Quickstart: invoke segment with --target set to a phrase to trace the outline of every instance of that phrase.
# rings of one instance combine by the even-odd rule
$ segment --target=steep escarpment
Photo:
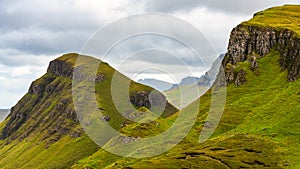
[[[294,6],[287,6],[280,11],[277,8],[271,9],[255,14],[253,19],[237,26],[231,33],[228,47],[228,51],[222,64],[227,68],[227,82],[230,83],[234,82],[237,85],[243,84],[246,80],[240,80],[244,73],[242,70],[238,72],[233,72],[232,66],[240,62],[248,61],[252,63],[250,68],[254,70],[258,68],[257,59],[258,59],[267,55],[273,50],[279,51],[281,57],[279,61],[282,70],[288,70],[288,75],[287,79],[291,82],[297,80],[300,76],[300,37],[297,31],[297,27],[300,22],[297,17],[296,12],[290,11],[290,9],[296,10],[300,7]],[[296,18],[292,23],[280,23],[283,25],[278,25],[279,20],[272,22],[273,17],[284,20]],[[285,19],[279,14],[283,12],[287,12]],[[265,18],[266,22],[265,24],[260,24],[261,18]],[[289,24],[293,25],[297,25],[296,27],[288,26]],[[288,12],[294,15],[288,15]],[[271,14],[276,16],[270,17]]]
[[[111,117],[111,121],[116,128],[119,128],[125,119],[112,113],[117,112],[116,108],[108,105],[113,105],[110,90],[110,82],[113,75],[116,71],[107,64],[102,62],[97,74],[94,78],[86,73],[79,71],[84,65],[74,68],[74,64],[78,55],[79,54],[68,54],[50,62],[47,72],[44,76],[32,83],[27,94],[19,101],[17,105],[12,108],[10,116],[6,124],[1,132],[0,138],[3,139],[13,140],[17,139],[21,140],[29,136],[42,132],[40,140],[50,140],[50,142],[56,141],[64,135],[68,135],[75,138],[80,136],[83,132],[79,126],[79,122],[74,109],[72,94],[72,79],[74,74],[76,73],[76,80],[80,82],[85,79],[90,80],[97,83],[97,87],[96,91],[99,93],[99,97],[107,97],[104,102],[99,101],[99,107],[104,110],[106,115]],[[153,104],[149,97],[149,93],[155,89],[131,82],[131,85],[133,89],[129,91],[131,95],[128,101],[138,108],[141,107],[145,107],[150,109],[152,105],[156,103],[154,100]],[[165,113],[167,117],[177,111],[173,106],[167,103]],[[158,92],[160,98],[167,102],[165,96],[164,96]],[[94,58],[87,57],[88,61]],[[127,77],[121,76],[125,79]]]
[[[56,62],[61,64],[50,64],[47,73],[42,77],[32,83],[27,93],[12,109],[8,120],[1,133],[0,138],[5,139],[9,142],[16,139],[21,140],[31,135],[35,135],[40,132],[40,140],[48,140],[48,142],[56,141],[64,135],[69,135],[72,137],[79,137],[82,132],[81,130],[77,128],[78,122],[73,106],[72,101],[71,88],[72,88],[70,76],[71,76],[72,65],[59,60],[57,60],[50,63]],[[59,68],[63,68],[60,71]]]
[[[97,59],[86,56],[81,56],[88,61],[75,67],[75,62],[79,55],[75,53],[71,53],[62,56],[50,62],[47,73],[40,78],[36,80],[31,84],[27,94],[12,108],[10,114],[5,121],[1,124],[0,143],[1,150],[5,151],[5,148],[13,147],[10,151],[3,156],[6,160],[0,160],[0,168],[13,168],[30,165],[26,167],[32,168],[42,167],[65,168],[71,165],[77,160],[89,155],[97,150],[97,146],[87,137],[79,122],[74,106],[72,92],[72,82],[73,75],[79,84],[84,85],[86,79],[88,83],[93,82],[95,84],[98,106],[105,116],[109,118],[108,123],[117,130],[121,128],[125,121],[128,122],[118,111],[114,105],[111,90],[111,82],[114,74],[116,74],[122,79],[117,79],[119,84],[130,82],[129,91],[123,91],[129,93],[130,97],[123,101],[126,103],[132,103],[136,109],[143,108],[150,109],[153,104],[149,96],[155,90],[151,88],[134,82],[115,70],[106,63],[101,62],[98,71],[94,77],[87,72],[81,71],[84,67],[89,67],[89,62],[100,63]],[[160,98],[165,101],[166,107],[162,115],[169,116],[177,112],[177,109],[167,102],[164,95],[156,91]],[[48,155],[57,156],[52,153],[58,153],[57,157],[63,157],[68,156],[68,159],[59,159],[60,163],[54,160],[39,164],[35,163],[35,161],[47,160]],[[7,160],[16,158],[20,149],[22,149],[18,162],[14,164],[6,163]],[[27,163],[29,157],[33,158],[31,163]],[[78,152],[74,155],[77,150]]]

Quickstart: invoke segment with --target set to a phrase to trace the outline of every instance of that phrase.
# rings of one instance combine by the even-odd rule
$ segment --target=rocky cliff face
[[[48,67],[47,73],[51,73],[57,76],[60,76],[72,78],[73,74],[73,69],[74,71],[73,65],[70,64],[62,60],[55,60],[51,61]]]
[[[74,70],[73,65],[64,60],[57,59],[50,62],[48,69],[46,74],[32,83],[26,95],[11,109],[11,113],[9,119],[1,132],[0,139],[8,139],[8,141],[17,139],[22,140],[32,134],[34,135],[38,133],[42,134],[41,140],[46,140],[50,143],[57,140],[64,135],[69,135],[72,137],[78,137],[83,133],[82,129],[77,127],[79,124],[73,105],[72,98],[72,79]],[[77,57],[77,54],[68,54],[67,57]]]
[[[288,73],[288,77],[287,78],[290,82],[294,81],[300,77],[300,39],[296,37],[294,32],[286,29],[277,29],[266,27],[247,25],[242,24],[233,29],[231,33],[228,47],[228,51],[223,62],[224,68],[229,64],[234,65],[239,62],[248,61],[252,62],[252,70],[258,67],[256,60],[257,54],[259,57],[263,57],[269,54],[271,50],[276,50],[280,52],[281,56],[279,63],[282,69],[287,69]],[[231,71],[227,71],[226,75],[227,79],[227,83],[236,82],[237,78],[242,76],[235,74]],[[240,86],[243,83],[239,83]]]
[[[68,68],[71,66],[63,62],[59,61],[53,61],[49,66],[47,74],[32,83],[27,94],[11,109],[11,113],[9,119],[1,132],[0,139],[8,139],[8,141],[17,139],[22,140],[32,134],[42,133],[41,140],[48,140],[49,143],[57,140],[64,135],[69,135],[72,137],[79,137],[82,132],[83,131],[75,129],[78,124],[77,117],[73,107],[71,91],[72,87],[70,78],[72,73]]]
[[[78,81],[89,80],[95,82],[100,82],[104,80],[104,75],[102,74],[97,74],[96,77],[89,76],[85,74],[83,74],[80,70],[82,69],[79,67],[78,66],[75,70],[72,64],[65,62],[67,61],[58,60],[54,60],[50,62],[47,72],[55,75],[56,76],[60,76],[70,78],[72,79],[74,74]]]

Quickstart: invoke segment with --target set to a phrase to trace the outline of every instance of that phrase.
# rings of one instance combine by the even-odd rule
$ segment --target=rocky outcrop
[[[17,113],[14,109],[13,107],[11,110],[12,114],[11,112],[11,117],[6,125],[3,129],[0,136],[0,140],[1,138],[2,140],[8,137],[13,133],[20,128],[20,127],[27,119],[28,118],[26,114],[21,113]]]
[[[29,94],[33,94],[38,96],[42,95],[45,90],[48,92],[49,91],[48,87],[55,78],[56,77],[49,77],[51,76],[47,77],[45,76],[44,78],[37,80],[33,82],[32,83],[30,87],[28,92]]]
[[[272,28],[256,26],[242,24],[233,29],[231,33],[228,47],[228,51],[223,62],[224,68],[228,63],[234,65],[240,62],[247,61],[245,60],[251,61],[254,69],[258,67],[257,62],[252,58],[256,55],[263,57],[270,53],[272,49],[279,51],[281,55],[280,61],[279,62],[282,69],[287,69],[288,73],[288,81],[292,82],[300,77],[300,39],[296,37],[295,33],[289,30],[283,29],[280,30]],[[227,81],[228,83],[233,81],[230,77],[226,78],[232,80]],[[231,76],[229,72],[228,77]]]
[[[239,86],[246,83],[247,82],[246,75],[246,74],[245,70],[241,69],[240,71],[235,74],[235,78],[233,79],[235,79],[234,84],[237,86]]]
[[[141,91],[143,92],[138,92],[134,95],[130,96],[130,100],[133,105],[137,107],[145,107],[149,109],[164,109],[167,104],[167,100],[165,96],[159,92],[154,90],[154,91],[150,92],[152,93]]]
[[[242,69],[238,70],[235,70],[233,65],[229,63],[226,66],[225,74],[226,82],[229,84],[233,83],[237,86],[239,86],[246,83],[247,82],[246,75],[246,71]]]
[[[47,73],[51,73],[57,76],[60,76],[72,78],[73,76],[73,72],[74,70],[73,65],[70,64],[64,61],[56,59],[56,60],[51,61],[48,67]]]
[[[130,102],[136,107],[145,107],[150,110],[150,111],[159,115],[164,118],[172,115],[178,111],[174,106],[169,103],[165,95],[164,95],[158,91],[154,90],[150,92],[141,91],[131,96],[130,97]]]
[[[138,92],[138,93],[132,96],[130,96],[130,100],[133,105],[139,107],[145,107],[149,109],[150,107],[151,109],[151,105],[149,97],[149,93],[145,92]]]
[[[77,81],[82,81],[86,80],[94,82],[100,82],[104,80],[104,74],[97,74],[96,77],[91,75],[84,74],[81,70],[82,70],[80,66],[75,68],[73,67],[75,66],[62,60],[57,59],[52,61],[51,61],[48,68],[47,73],[53,74],[56,76],[60,76],[69,78],[73,78],[73,74]]]

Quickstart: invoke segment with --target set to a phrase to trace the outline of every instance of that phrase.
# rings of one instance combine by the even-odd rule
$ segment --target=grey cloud
[[[93,15],[74,7],[76,6],[72,2],[74,1],[50,1],[48,2],[32,0],[33,1],[25,1],[19,0],[15,1],[5,0],[1,0],[0,5],[0,11],[1,9],[0,17],[2,24],[2,29],[13,29],[17,30],[32,26],[39,27],[49,30],[59,30],[80,29],[97,29],[99,26],[99,24]],[[53,6],[47,6],[51,4]]]
[[[282,0],[275,0],[277,1],[265,0],[266,1],[258,0],[249,1],[241,0],[187,0],[163,0],[165,1],[157,0],[145,0],[145,4],[146,8],[148,11],[157,12],[168,12],[183,11],[181,10],[188,11],[192,9],[192,8],[201,7],[205,7],[212,10],[222,11],[228,13],[233,13],[237,14],[238,13],[246,15],[252,14],[254,12],[271,6],[287,4],[292,3],[299,3],[300,1],[298,0],[288,0],[290,1]]]
[[[182,43],[178,41],[164,36],[154,35],[140,35],[142,36],[137,36],[126,40],[122,42],[113,48],[107,55],[106,60],[116,63],[120,62],[122,60],[127,58],[125,57],[131,57],[127,60],[139,60],[146,61],[150,63],[157,63],[167,65],[181,65],[186,64],[191,66],[195,66],[204,67],[204,63],[208,63],[214,59],[206,57],[202,57],[201,59],[191,51],[188,47],[183,45]],[[202,43],[207,43],[206,41]]]
[[[199,6],[200,5],[200,1],[198,0],[161,0],[145,0],[145,6],[146,10],[150,11],[167,12],[173,12],[179,10],[191,10],[191,9]]]
[[[58,57],[58,54],[54,55],[35,55],[31,53],[21,52],[23,51],[11,50],[1,50],[0,48],[0,64],[11,67],[26,66],[43,66],[47,65],[50,60],[56,58],[54,57]]]
[[[298,0],[275,0],[277,1],[269,0],[254,0],[250,1],[240,0],[221,0],[223,1],[217,0],[208,0],[210,1],[204,0],[200,0],[201,4],[199,4],[208,7],[206,8],[218,10],[230,13],[238,13],[250,15],[254,13],[252,12],[257,12],[264,9],[269,7],[272,6],[287,4],[292,3],[299,3],[300,1]]]
[[[184,21],[168,15],[153,14],[155,15],[145,14],[123,19],[114,24],[107,27],[96,33],[87,43],[82,53],[100,57],[101,58],[106,55],[106,51],[115,45],[119,47],[111,51],[110,56],[116,61],[133,53],[143,49],[155,48],[170,51],[174,51],[176,57],[179,51],[180,57],[187,61],[188,64],[200,63],[195,61],[195,59],[202,58],[202,65],[210,65],[214,60],[218,54],[203,34],[190,24]],[[161,59],[161,64],[171,65],[173,63],[171,59]],[[193,50],[195,54],[185,52],[189,50],[180,51],[184,47]],[[118,44],[117,44],[122,38],[125,40]],[[136,36],[132,36],[128,37],[128,35],[138,35]],[[202,66],[198,64],[197,66]]]
[[[25,53],[40,54],[50,54],[61,53],[66,51],[70,51],[79,52],[82,47],[90,35],[90,33],[82,31],[67,31],[69,30],[63,31],[53,32],[48,30],[44,30],[37,28],[30,29],[26,29],[17,31],[12,31],[5,34],[0,35],[0,48],[5,49],[13,49],[21,51]]]
[[[152,63],[157,64],[166,65],[164,66],[173,65],[191,66],[195,66],[204,67],[204,63],[198,58],[194,56],[195,57],[191,56],[188,55],[193,55],[191,52],[187,51],[186,51],[185,55],[186,57],[185,58],[182,54],[178,54],[176,57],[176,53],[173,54],[167,51],[160,50],[154,49],[150,49],[142,51],[141,51],[131,56],[128,60],[141,60],[150,64]]]
[[[19,51],[24,54],[43,55],[54,55],[58,53],[79,52],[88,38],[100,27],[104,24],[104,20],[110,15],[100,16],[100,17],[87,7],[83,7],[75,4],[82,1],[60,1],[56,0],[50,1],[40,1],[34,0],[30,1],[16,0],[18,1],[0,0],[0,18],[1,22],[0,29],[0,50],[6,50],[10,49]],[[17,58],[17,55],[12,56]],[[0,60],[0,63],[5,62]],[[7,57],[2,55],[1,57]]]

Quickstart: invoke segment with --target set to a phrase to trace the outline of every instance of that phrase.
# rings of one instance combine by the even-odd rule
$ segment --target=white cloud
[[[253,12],[272,6],[287,4],[299,3],[300,1],[298,0],[263,0],[265,1],[259,0],[246,1],[244,0],[221,0],[223,1],[217,0],[183,0],[185,1],[179,0],[163,0],[165,1],[157,0],[143,0],[146,4],[146,10],[151,11],[169,12],[184,11],[186,12],[194,9],[200,6],[202,7],[206,7],[213,11],[221,11],[225,13],[230,13],[238,15],[242,14],[243,15],[249,15],[253,14]]]
[[[26,75],[29,75],[33,72],[31,72],[29,67],[21,66],[23,67],[19,67],[13,68],[11,73],[12,75],[12,77],[18,77]]]

